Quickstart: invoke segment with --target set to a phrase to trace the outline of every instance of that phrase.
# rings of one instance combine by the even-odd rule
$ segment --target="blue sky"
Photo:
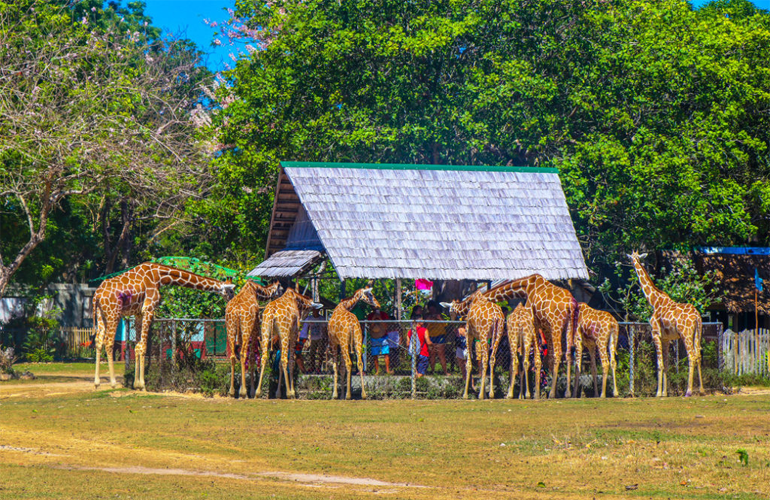
[[[223,69],[226,62],[231,62],[228,53],[237,51],[236,47],[221,46],[217,48],[211,47],[211,41],[215,30],[204,24],[203,19],[220,22],[229,18],[225,9],[234,7],[235,0],[143,0],[147,3],[146,13],[153,18],[153,24],[172,33],[181,33],[187,38],[191,39],[209,55],[207,64],[210,69],[215,70]],[[770,0],[757,0],[753,2],[759,8],[770,10]],[[707,2],[703,0],[696,0],[692,3],[697,7]]]

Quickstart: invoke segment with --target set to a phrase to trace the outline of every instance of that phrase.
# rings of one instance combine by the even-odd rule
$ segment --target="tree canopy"
[[[231,147],[217,159],[220,187],[234,205],[263,215],[237,224],[240,231],[264,238],[272,183],[280,159],[379,162],[557,166],[590,267],[610,263],[628,247],[685,248],[705,244],[768,243],[770,108],[770,16],[745,1],[719,1],[694,12],[689,3],[677,0],[577,2],[510,0],[396,2],[387,0],[364,0],[352,2],[288,0],[271,2],[240,1],[233,21],[249,51],[226,76],[231,84],[219,89],[231,102],[216,115],[222,143]],[[243,193],[241,186],[256,188]]]

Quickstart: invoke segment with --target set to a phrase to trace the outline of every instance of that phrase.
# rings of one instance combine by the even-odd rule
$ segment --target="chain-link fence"
[[[229,362],[226,327],[223,320],[169,319],[156,319],[152,327],[147,353],[150,364],[175,364],[183,355]],[[408,347],[407,339],[413,326],[412,321],[360,321],[364,337],[362,368],[358,366],[355,350],[350,344],[352,374],[363,368],[364,374],[415,378],[417,367],[412,352],[418,352],[419,346]],[[651,329],[648,323],[621,323],[618,342],[617,386],[621,395],[654,393],[657,379],[657,358],[651,336]],[[476,342],[467,350],[463,335],[464,321],[422,321],[433,344],[429,349],[428,375],[461,378],[467,362],[476,377],[480,368],[478,362],[480,345]],[[308,377],[333,375],[332,353],[329,347],[328,322],[323,319],[308,318],[301,326],[301,338],[295,347],[293,360],[299,373]],[[724,354],[719,348],[723,334],[721,323],[704,323],[702,345],[704,371],[719,372]],[[676,341],[669,345],[669,376],[671,392],[678,393],[687,376],[687,355],[682,341]],[[496,357],[496,374],[503,377],[496,382],[498,387],[507,384],[511,362],[508,340],[503,336]],[[125,360],[127,371],[132,360],[136,336],[133,325],[126,327],[128,342],[117,342],[115,350]],[[584,349],[581,383],[587,395],[593,395],[593,386],[588,365],[589,355]],[[543,390],[553,383],[547,360],[543,359]],[[557,393],[563,393],[566,380],[563,363]],[[600,359],[597,355],[598,385],[601,386]],[[543,353],[547,348],[541,336],[539,347]],[[340,374],[344,372],[344,360],[339,357]],[[280,347],[276,341],[272,349],[274,354]],[[258,365],[260,357],[256,354],[254,361]],[[240,345],[235,352],[240,355]]]

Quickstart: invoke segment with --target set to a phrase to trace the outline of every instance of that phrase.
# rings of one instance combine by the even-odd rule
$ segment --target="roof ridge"
[[[483,172],[512,172],[558,174],[558,168],[548,167],[514,166],[463,165],[407,164],[375,163],[352,163],[285,161],[279,162],[283,168],[334,168],[357,169],[398,170],[476,171]]]

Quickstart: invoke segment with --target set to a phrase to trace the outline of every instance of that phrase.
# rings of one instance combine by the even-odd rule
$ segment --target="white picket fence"
[[[752,373],[766,375],[770,372],[770,359],[767,355],[770,351],[770,331],[766,329],[747,330],[737,333],[728,329],[722,335],[722,351],[724,363],[724,370],[738,375]]]

